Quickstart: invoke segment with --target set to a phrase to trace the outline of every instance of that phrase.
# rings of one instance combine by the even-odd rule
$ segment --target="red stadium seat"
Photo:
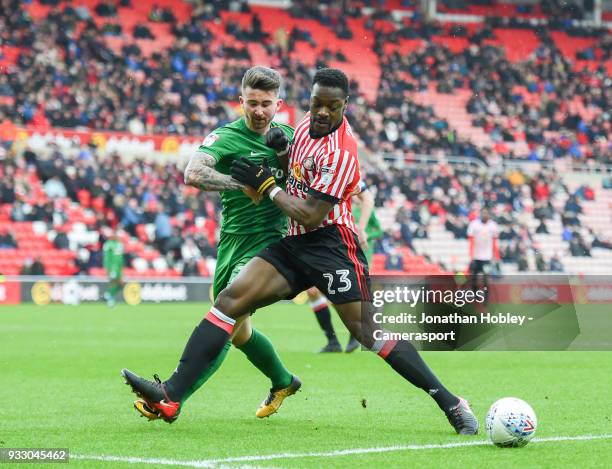
[[[390,42],[385,43],[383,47],[386,54],[390,54],[396,51],[400,53],[400,55],[406,56],[420,49],[424,46],[425,42],[421,39],[400,39],[397,44],[389,43]]]
[[[572,60],[576,60],[576,53],[590,47],[594,46],[597,42],[596,38],[590,38],[569,36],[567,33],[559,31],[551,31],[550,34],[557,46],[565,56]]]
[[[106,277],[106,273],[105,269],[97,267],[92,267],[89,272],[90,275],[97,277]]]
[[[456,54],[461,53],[469,46],[469,42],[467,38],[459,37],[437,36],[432,36],[432,42],[437,43],[446,47],[452,52]]]
[[[522,29],[505,29],[497,28],[493,30],[496,37],[494,40],[485,40],[488,44],[504,46],[506,56],[510,62],[517,62],[525,60],[535,51],[539,44],[539,40],[534,31]]]
[[[49,5],[42,5],[37,1],[33,1],[26,5],[24,5],[31,17],[35,20],[40,20],[46,18],[51,8]]]

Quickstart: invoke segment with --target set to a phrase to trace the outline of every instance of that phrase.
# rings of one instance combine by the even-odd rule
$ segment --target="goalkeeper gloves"
[[[275,185],[275,179],[265,161],[263,166],[258,165],[246,157],[243,157],[238,160],[233,161],[230,171],[232,178],[242,183],[255,189],[258,193],[263,195],[265,191]]]
[[[278,127],[274,127],[267,132],[265,136],[265,144],[276,152],[277,156],[285,156],[289,151],[290,147],[289,143],[289,139],[286,134],[282,129]]]

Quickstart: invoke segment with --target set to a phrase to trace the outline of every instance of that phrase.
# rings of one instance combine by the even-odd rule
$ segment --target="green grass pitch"
[[[286,402],[277,415],[260,421],[253,414],[268,390],[269,384],[238,350],[232,350],[219,372],[187,403],[180,418],[172,425],[140,419],[132,407],[133,396],[118,374],[123,366],[148,377],[157,372],[165,379],[174,368],[188,335],[207,311],[207,304],[120,305],[110,310],[101,304],[73,306],[20,306],[0,308],[0,378],[3,400],[0,412],[0,447],[70,448],[72,467],[294,467],[307,468],[348,467],[489,468],[494,467],[567,468],[611,467],[612,455],[611,352],[485,352],[425,353],[425,359],[450,389],[469,399],[482,424],[489,405],[498,398],[514,395],[532,404],[539,418],[538,438],[609,435],[596,440],[536,441],[521,449],[499,449],[487,444],[469,445],[486,440],[483,433],[477,437],[457,437],[431,398],[402,380],[374,354],[360,351],[351,354],[319,355],[314,352],[325,342],[308,307],[282,303],[258,312],[253,323],[273,340],[288,367],[301,377],[304,389]],[[343,342],[347,331],[336,321]]]

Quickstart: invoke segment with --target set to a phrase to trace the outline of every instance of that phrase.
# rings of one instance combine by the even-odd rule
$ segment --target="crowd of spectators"
[[[574,20],[580,20],[587,19],[588,15],[593,13],[594,2],[576,2],[569,0],[543,0],[539,2],[525,3],[518,2],[514,7],[517,16],[508,19],[522,18],[519,14],[531,14],[536,13],[536,6],[547,17],[547,21],[554,27],[559,29],[572,24]],[[470,6],[479,6],[494,7],[497,5],[506,3],[498,0],[442,0],[440,5],[448,9],[468,11]]]
[[[418,114],[390,111],[390,103],[404,102],[403,108],[415,107],[406,101],[404,93],[418,90],[426,90],[430,83],[435,83],[439,93],[451,93],[459,89],[469,89],[472,93],[466,109],[472,116],[474,126],[483,128],[494,144],[487,152],[511,158],[522,156],[532,160],[550,160],[566,156],[579,160],[591,159],[612,164],[612,128],[610,112],[612,105],[612,80],[604,63],[610,58],[611,38],[609,31],[594,29],[589,31],[599,39],[596,46],[579,53],[588,54],[601,63],[598,68],[576,70],[572,62],[579,57],[565,57],[551,38],[547,27],[530,25],[539,37],[539,45],[529,60],[511,64],[501,48],[488,44],[483,40],[494,38],[495,21],[489,21],[470,36],[464,28],[453,30],[452,35],[467,37],[471,44],[464,51],[455,53],[443,45],[432,43],[408,56],[397,52],[390,55],[383,54],[384,44],[404,38],[430,39],[432,35],[443,33],[440,25],[424,25],[418,29],[406,24],[392,32],[377,34],[375,49],[381,57],[382,78],[377,107],[383,113],[383,127],[393,129],[375,139],[375,147],[394,145],[395,149],[422,149],[424,140],[426,151],[441,148],[455,154],[475,156],[484,153],[471,143],[461,141],[445,127],[445,123],[422,110]],[[514,143],[523,143],[526,149],[523,156],[517,153]],[[421,133],[413,131],[419,125]],[[388,95],[391,99],[381,102]]]
[[[434,83],[442,94],[468,88],[473,94],[467,105],[475,126],[482,127],[496,144],[526,142],[531,160],[547,160],[566,156],[612,163],[610,114],[612,85],[603,63],[611,58],[610,32],[577,26],[563,14],[548,27],[516,19],[502,20],[491,18],[472,34],[459,24],[449,28],[422,20],[418,15],[396,22],[393,31],[379,29],[376,20],[390,18],[378,9],[364,23],[374,33],[374,50],[380,58],[381,78],[375,102],[366,102],[354,80],[347,115],[363,144],[377,153],[390,152],[464,155],[487,162],[494,151],[514,158],[513,145],[485,148],[463,138],[430,108],[419,105],[406,97]],[[222,10],[250,12],[247,2],[194,2],[191,17],[185,22],[175,22],[173,11],[151,4],[149,21],[169,23],[176,42],[146,58],[136,43],[125,45],[119,55],[105,45],[104,35],[131,34],[116,23],[97,26],[85,6],[51,0],[44,2],[54,6],[45,20],[34,22],[16,0],[0,0],[0,42],[22,48],[15,67],[0,76],[0,122],[5,116],[16,124],[117,130],[133,132],[203,135],[234,118],[241,74],[252,64],[246,43],[259,40],[287,79],[284,99],[306,110],[312,69],[290,55],[300,40],[315,47],[317,39],[305,29],[294,28],[287,34],[268,35],[262,28],[262,18],[254,14],[248,28],[228,21],[224,32],[237,39],[235,44],[218,44],[206,24],[219,19]],[[100,159],[95,148],[81,148],[76,155],[63,154],[56,149],[47,160],[29,150],[17,158],[3,160],[0,204],[11,204],[12,221],[42,221],[48,225],[50,239],[58,249],[78,249],[77,268],[82,274],[101,265],[100,249],[109,229],[120,229],[158,251],[158,259],[145,259],[130,252],[127,263],[134,268],[172,268],[186,275],[202,272],[200,260],[214,262],[219,198],[184,187],[181,172],[173,165],[157,165],[140,160],[125,162],[116,155]],[[378,188],[378,206],[402,193],[408,204],[397,211],[397,226],[377,243],[376,251],[388,254],[388,266],[397,268],[403,264],[397,247],[412,246],[412,239],[427,237],[428,221],[436,215],[457,239],[465,238],[468,221],[485,202],[493,205],[495,218],[502,228],[502,258],[525,270],[530,252],[539,270],[559,270],[564,252],[544,260],[521,213],[529,209],[540,222],[534,233],[547,233],[547,221],[557,216],[550,198],[561,191],[571,196],[560,214],[564,228],[563,237],[572,256],[589,256],[592,248],[610,245],[580,223],[581,200],[589,198],[589,187],[570,195],[557,174],[540,174],[529,179],[519,173],[487,175],[441,165],[438,172],[409,169],[370,172],[369,181]],[[502,49],[485,43],[498,27],[533,28],[540,42],[531,59],[517,63],[509,62]],[[292,2],[291,15],[318,20],[346,40],[352,36],[347,20],[359,13],[353,1],[345,12],[330,4],[322,11],[317,2]],[[468,38],[470,47],[459,53],[433,42],[410,54],[384,54],[384,45],[404,39],[429,39],[438,33]],[[76,245],[65,228],[67,201],[88,210],[93,218],[87,227],[101,235],[96,242]],[[547,31],[552,27],[572,35],[597,37],[596,44],[570,57],[562,55]],[[117,10],[130,2],[100,1],[94,12],[104,17],[117,17]],[[317,61],[319,67],[332,60],[347,61],[343,51],[325,49]],[[576,70],[573,60],[599,60],[603,66]],[[0,232],[0,248],[10,248],[16,241],[10,232]],[[210,64],[221,58],[225,63],[217,74],[211,74]],[[26,267],[40,270],[32,258]],[[526,100],[526,93],[537,96],[537,100]],[[31,189],[39,182],[42,193]]]
[[[44,222],[48,238],[55,248],[77,252],[76,273],[88,273],[92,267],[101,267],[102,258],[101,247],[110,233],[117,230],[127,235],[120,237],[137,239],[143,248],[131,253],[128,249],[127,266],[141,271],[152,267],[162,272],[168,269],[195,276],[214,267],[219,217],[219,199],[213,194],[205,194],[184,185],[182,172],[173,164],[158,165],[141,160],[125,161],[117,156],[99,158],[95,149],[84,148],[71,157],[56,149],[44,160],[29,149],[21,156],[5,159],[0,167],[0,206],[10,205],[10,221]],[[70,206],[78,206],[86,214],[84,221],[91,236],[75,236],[69,214]],[[14,236],[7,228],[0,231],[0,249],[12,249],[18,246]],[[208,267],[204,270],[197,265],[201,259]],[[152,252],[154,256],[139,256],[144,252]]]
[[[83,147],[77,153],[65,154],[54,148],[48,157],[42,158],[31,150],[6,158],[0,168],[0,207],[10,206],[10,220],[44,222],[49,240],[55,248],[77,252],[75,273],[89,274],[92,268],[101,267],[101,245],[115,229],[141,244],[127,250],[127,266],[139,271],[154,269],[162,272],[169,269],[184,275],[199,275],[214,270],[220,208],[217,194],[200,192],[184,185],[182,171],[172,164],[161,165],[141,160],[126,161],[117,155],[101,158],[95,148]],[[559,174],[552,170],[528,176],[517,170],[508,173],[487,171],[439,163],[434,168],[414,165],[404,168],[369,168],[365,174],[366,183],[376,191],[376,207],[393,205],[398,199],[406,202],[396,206],[395,223],[375,245],[375,252],[387,254],[386,269],[402,269],[401,247],[414,248],[413,239],[427,238],[432,217],[436,217],[456,239],[466,239],[468,224],[484,206],[490,207],[494,219],[500,227],[500,248],[502,261],[516,264],[519,270],[532,270],[528,258],[535,258],[535,269],[543,271],[563,269],[562,258],[566,256],[591,256],[592,248],[612,249],[612,243],[600,237],[580,221],[583,200],[593,200],[595,193],[589,185],[570,191]],[[549,233],[547,225],[554,219],[562,221],[564,249],[550,258],[544,258],[534,234]],[[69,214],[71,206],[78,206],[86,216],[82,218],[92,236],[76,236]],[[5,227],[0,232],[0,249],[14,249],[17,245],[15,235]],[[531,216],[540,222],[536,229],[528,228]],[[37,259],[44,271],[44,260]],[[25,267],[31,268],[32,258]]]
[[[493,36],[500,19],[492,18],[471,36],[460,24],[446,31],[442,24],[426,22],[416,13],[410,20],[397,21],[392,32],[378,28],[374,19],[391,18],[385,11],[377,10],[365,22],[375,36],[374,51],[380,57],[381,79],[375,103],[369,103],[361,96],[357,82],[351,84],[351,105],[346,113],[366,147],[375,151],[398,151],[428,154],[438,151],[486,160],[491,152],[516,157],[513,147],[504,143],[527,142],[529,159],[550,159],[562,156],[610,161],[610,110],[612,87],[604,69],[575,71],[570,62],[577,58],[563,56],[548,35],[548,27],[524,22],[524,27],[536,28],[541,43],[530,61],[510,64],[501,49],[482,42]],[[311,69],[290,55],[299,40],[315,45],[317,40],[306,29],[295,28],[287,34],[269,35],[262,30],[262,19],[255,13],[248,28],[229,21],[224,31],[236,39],[235,45],[216,42],[207,24],[218,18],[222,10],[250,12],[247,2],[194,2],[191,18],[185,22],[172,21],[172,12],[153,4],[150,11],[151,22],[171,22],[175,43],[146,58],[135,43],[124,46],[121,54],[114,53],[104,42],[104,27],[97,26],[84,7],[58,1],[44,21],[34,23],[17,0],[0,1],[0,35],[2,43],[23,48],[14,70],[0,76],[0,96],[10,97],[0,109],[17,123],[130,131],[134,133],[158,133],[204,135],[235,117],[232,106],[237,100],[241,75],[250,64],[248,42],[261,42],[287,80],[286,100],[306,110]],[[443,92],[469,87],[474,95],[467,105],[475,125],[483,128],[497,145],[489,149],[465,140],[429,109],[411,102],[407,93],[426,88],[431,81]],[[351,1],[345,11],[331,3],[321,10],[319,2],[293,2],[290,12],[298,17],[318,20],[346,38],[350,35],[346,19],[361,13]],[[405,38],[430,39],[434,33],[468,37],[472,45],[463,52],[453,53],[443,46],[431,43],[425,48],[408,55],[384,53],[384,45]],[[580,52],[603,62],[610,56],[610,34],[593,28],[584,33],[570,22],[558,26],[567,32],[599,35],[598,46]],[[342,51],[324,50],[316,66],[323,66],[330,60],[347,60]],[[116,1],[103,1],[95,8],[107,16],[116,15]],[[524,94],[514,91],[517,86],[539,95],[539,105],[525,102]],[[218,76],[211,73],[210,65],[217,58],[226,62]]]
[[[518,270],[563,271],[562,258],[568,256],[582,257],[591,256],[591,248],[612,249],[612,243],[596,234],[590,227],[582,225],[578,215],[582,213],[582,200],[593,200],[594,192],[591,187],[584,185],[573,191],[568,188],[560,174],[553,170],[539,172],[529,177],[518,170],[507,172],[493,172],[467,167],[457,167],[441,163],[433,167],[388,168],[384,171],[373,171],[368,174],[367,181],[373,187],[377,187],[376,205],[383,205],[384,201],[398,200],[398,194],[405,196],[405,202],[398,207],[394,225],[376,245],[375,251],[386,254],[391,266],[398,262],[397,248],[404,246],[414,249],[413,240],[428,238],[432,218],[437,217],[447,230],[457,239],[466,239],[468,223],[479,215],[481,208],[490,207],[492,218],[499,226],[500,253],[502,262],[515,264]],[[534,235],[549,233],[547,225],[552,219],[560,221],[563,228],[560,241],[563,248],[549,257],[544,256],[541,246]],[[533,217],[539,222],[537,228],[531,230],[529,222]]]

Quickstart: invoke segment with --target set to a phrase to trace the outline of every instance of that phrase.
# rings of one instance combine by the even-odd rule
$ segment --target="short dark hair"
[[[349,80],[345,73],[338,69],[328,68],[322,68],[316,72],[313,78],[312,85],[319,84],[323,86],[339,88],[343,91],[346,96],[348,96],[349,90]]]
[[[279,91],[281,86],[281,76],[277,71],[267,67],[259,66],[255,66],[247,70],[243,77],[241,85],[243,90],[248,87],[265,91]]]

